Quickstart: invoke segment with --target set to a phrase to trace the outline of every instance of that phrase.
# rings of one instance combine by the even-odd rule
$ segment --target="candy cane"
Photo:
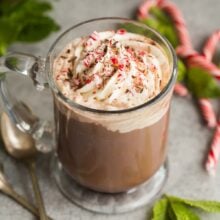
[[[189,67],[190,66],[198,66],[210,72],[210,74],[211,74],[218,79],[220,79],[220,70],[216,65],[211,62],[210,56],[213,56],[215,48],[219,39],[220,39],[220,30],[215,32],[210,38],[207,42],[207,43],[204,49],[204,56],[201,55],[193,49],[187,28],[185,22],[181,13],[179,9],[172,3],[167,1],[163,1],[158,5],[169,14],[173,21],[179,38],[180,44],[176,49],[178,55],[184,58],[189,58],[187,59]]]
[[[163,0],[165,1],[160,1],[158,4],[159,7],[168,13],[172,20],[175,26],[179,40],[181,46],[185,46],[183,47],[188,48],[192,49],[192,46],[190,38],[183,16],[181,12],[176,6],[176,5],[170,2]]]
[[[220,121],[219,121],[216,127],[216,129],[213,138],[211,146],[209,151],[207,160],[205,165],[206,169],[210,175],[215,175],[219,158],[220,152]]]
[[[220,119],[219,119],[213,138],[210,148],[205,166],[209,174],[214,175],[215,175],[219,158],[220,152]],[[208,39],[203,49],[203,53],[207,60],[211,61],[212,59],[217,46],[217,44],[220,39],[220,30],[214,32]]]
[[[205,56],[201,55],[193,55],[195,56],[188,57],[187,62],[188,66],[193,67],[199,67],[207,71],[213,76],[217,79],[220,79],[220,69],[213,63],[207,59],[206,58]],[[207,51],[207,48],[206,49]]]
[[[176,50],[177,55],[181,57],[186,59],[187,58],[193,56],[197,56],[198,54],[199,53],[192,48],[186,47],[185,45],[181,45],[177,47]]]
[[[188,45],[188,47],[192,47],[188,32],[187,31],[186,27],[185,22],[181,13],[178,9],[177,11],[176,8],[172,3],[168,3],[164,0],[148,0],[150,1],[146,1],[139,7],[138,12],[138,18],[141,19],[148,17],[149,14],[148,14],[151,7],[157,6],[169,13],[176,27],[178,36],[179,36],[181,44],[186,45]],[[188,93],[188,92],[187,88],[182,85],[179,82],[174,88],[174,92],[178,95],[182,96],[186,96]]]
[[[174,87],[174,90],[175,94],[179,95],[180,96],[184,97],[188,95],[188,91],[186,87],[180,83],[176,83]]]
[[[217,122],[216,116],[212,106],[209,100],[207,99],[201,98],[203,99],[199,99],[198,102],[202,115],[209,128],[214,128],[216,126]]]
[[[174,23],[180,42],[180,46],[176,48],[176,49],[178,53],[181,57],[187,58],[187,62],[188,66],[197,66],[204,69],[208,70],[211,74],[217,78],[220,78],[220,72],[218,68],[212,63],[199,54],[193,49],[187,28],[182,15],[180,11],[174,4],[167,1],[163,1],[160,5],[162,9],[164,9],[171,17]],[[201,113],[209,128],[215,127],[216,123],[216,118],[215,113],[209,100],[207,99],[199,99],[198,101]]]
[[[148,17],[148,13],[150,9],[151,8],[157,5],[157,1],[153,0],[147,0],[149,1],[145,1],[143,4],[142,3],[138,9],[138,18],[141,19]]]
[[[208,39],[205,44],[204,48],[203,49],[203,53],[207,60],[211,61],[212,59],[217,46],[217,44],[220,39],[220,30],[218,30],[212,34]]]

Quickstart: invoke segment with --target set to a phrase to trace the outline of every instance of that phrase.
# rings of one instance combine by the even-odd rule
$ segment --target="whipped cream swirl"
[[[115,110],[124,109],[137,106],[146,102],[156,96],[168,82],[170,75],[170,69],[168,59],[163,49],[154,41],[146,37],[137,34],[129,33],[122,29],[116,31],[94,32],[89,36],[76,39],[71,42],[61,53],[55,60],[54,65],[54,78],[59,88],[64,95],[77,103],[91,108],[109,110]]]

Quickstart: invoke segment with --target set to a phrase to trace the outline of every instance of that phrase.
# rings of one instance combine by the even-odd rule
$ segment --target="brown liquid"
[[[77,182],[84,186],[97,191],[104,192],[123,192],[144,182],[150,178],[158,170],[165,160],[167,148],[166,149],[167,130],[169,118],[169,111],[156,123],[146,128],[134,130],[130,132],[126,133],[113,132],[108,130],[102,126],[92,123],[86,123],[78,121],[76,117],[69,117],[58,109],[58,105],[62,105],[62,108],[68,108],[55,98],[55,117],[57,128],[57,150],[58,156],[66,172]]]

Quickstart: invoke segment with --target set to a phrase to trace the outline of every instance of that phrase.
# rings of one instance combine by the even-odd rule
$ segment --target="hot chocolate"
[[[165,52],[161,46],[153,40],[143,36],[127,32],[123,30],[116,31],[96,32],[87,37],[82,37],[74,40],[59,54],[54,63],[54,79],[61,93],[78,105],[87,107],[94,110],[90,111],[80,108],[71,108],[59,98],[55,98],[55,111],[57,146],[58,156],[65,170],[74,180],[82,185],[94,190],[104,192],[122,192],[132,188],[148,180],[160,167],[164,163],[166,155],[166,142],[169,112],[169,104],[172,91],[168,92],[165,97],[154,104],[134,110],[130,110],[148,102],[159,94],[168,83],[170,76],[170,64]],[[95,113],[94,109],[104,111]]]

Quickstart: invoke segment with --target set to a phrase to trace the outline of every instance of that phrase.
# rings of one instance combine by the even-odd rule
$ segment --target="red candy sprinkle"
[[[116,57],[112,57],[111,60],[111,61],[113,64],[114,65],[118,65],[118,59]]]
[[[88,84],[93,80],[90,79],[86,79],[85,83]]]
[[[130,47],[126,49],[129,54],[132,55],[135,53],[133,51]]]
[[[83,63],[88,69],[89,65],[88,60],[84,60]]]
[[[119,64],[118,68],[121,70],[123,70],[124,66],[124,64]]]
[[[99,35],[95,30],[89,37],[95,41],[99,40]]]
[[[127,32],[125,29],[119,29],[118,31],[117,29],[117,34],[123,35],[124,34]]]
[[[139,54],[140,56],[144,56],[145,55],[145,51],[140,51]]]

